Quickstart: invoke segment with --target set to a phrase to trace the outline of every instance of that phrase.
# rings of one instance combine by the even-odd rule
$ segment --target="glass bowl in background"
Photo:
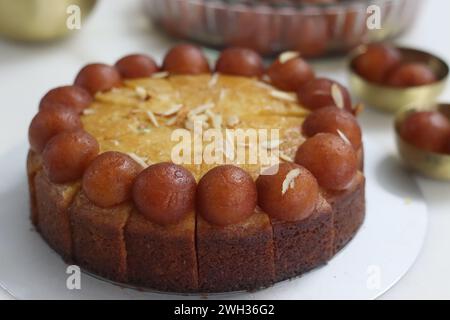
[[[183,39],[195,41],[213,47],[245,46],[253,49],[266,56],[274,55],[280,52],[290,50],[300,51],[304,57],[317,57],[332,53],[345,52],[361,44],[389,39],[398,35],[409,28],[419,10],[421,0],[357,0],[337,1],[327,4],[297,4],[293,1],[285,0],[260,1],[238,0],[143,0],[147,14],[155,24],[173,36]],[[371,30],[367,29],[367,18],[371,15],[366,12],[369,5],[376,5],[380,8],[381,30]]]

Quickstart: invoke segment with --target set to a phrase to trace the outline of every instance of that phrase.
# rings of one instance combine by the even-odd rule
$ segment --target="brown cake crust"
[[[84,268],[103,277],[119,282],[127,282],[127,255],[124,236],[124,228],[132,208],[130,204],[125,204],[109,208],[102,208],[95,205],[87,198],[84,192],[80,192],[75,198],[73,204],[69,207],[69,212],[72,234],[73,259]]]
[[[72,262],[72,236],[68,209],[76,193],[80,187],[79,182],[68,184],[55,184],[50,181],[44,171],[40,170],[36,175],[34,180],[35,184],[36,203],[38,220],[38,229],[42,236],[53,249],[62,256],[65,261]]]
[[[244,222],[224,227],[213,226],[200,216],[197,217],[197,254],[199,273],[199,288],[201,292],[222,292],[242,290],[252,290],[270,285],[274,282],[275,273],[272,234],[272,230],[268,216],[262,213],[255,213]]]
[[[332,208],[321,196],[315,210],[308,218],[299,221],[291,222],[283,221],[272,219],[275,260],[276,280],[279,281],[300,275],[314,268],[324,264],[332,257],[334,234]]]
[[[195,213],[190,213],[186,218],[176,225],[160,226],[145,219],[143,215],[134,210],[131,213],[127,224],[125,228],[125,237],[127,254],[128,274],[129,283],[139,287],[145,287],[161,291],[174,292],[194,292],[198,291],[198,282],[197,265],[195,245]]]
[[[362,173],[359,172],[355,178],[351,186],[347,190],[341,191],[325,191],[324,196],[331,206],[333,211],[334,231],[335,235],[334,244],[334,253],[340,251],[354,236],[364,221],[365,213],[365,178]]]
[[[36,227],[38,226],[38,213],[36,199],[36,193],[34,180],[37,173],[42,166],[42,159],[35,151],[29,150],[27,157],[27,173],[29,192],[30,212],[32,224]]]

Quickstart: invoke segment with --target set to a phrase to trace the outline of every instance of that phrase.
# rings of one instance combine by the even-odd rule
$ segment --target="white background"
[[[171,40],[155,31],[140,12],[139,0],[133,1],[101,1],[88,21],[83,27],[82,32],[63,41],[42,45],[33,45],[0,40],[0,157],[7,157],[9,149],[21,143],[26,143],[27,130],[30,119],[35,114],[40,97],[50,88],[72,82],[75,75],[83,64],[96,61],[112,63],[122,55],[132,52],[147,52],[159,60],[167,48],[172,44]],[[423,250],[416,263],[406,276],[382,298],[387,299],[450,299],[450,183],[440,183],[417,177],[418,183],[427,201],[429,212],[429,221],[428,232]],[[450,43],[448,36],[450,29],[450,1],[434,0],[425,0],[421,14],[413,29],[396,41],[400,44],[434,52],[450,62]],[[320,72],[340,78],[345,74],[342,59],[315,62],[315,66]],[[386,125],[379,130],[389,130],[390,118],[370,111],[364,117],[363,125],[370,123],[370,114],[378,117],[386,117]],[[450,83],[440,100],[450,102]],[[0,289],[0,298],[7,299],[10,297]],[[380,241],[383,234],[380,229]],[[0,180],[0,188],[4,182]]]

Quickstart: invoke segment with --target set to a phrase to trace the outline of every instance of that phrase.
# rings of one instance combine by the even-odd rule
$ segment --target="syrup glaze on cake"
[[[166,292],[221,292],[258,289],[282,280],[300,275],[325,263],[355,235],[363,221],[365,210],[363,174],[355,169],[351,182],[332,190],[319,185],[318,193],[307,193],[314,205],[300,205],[302,188],[299,182],[305,169],[308,180],[317,184],[307,169],[293,164],[298,148],[305,140],[300,127],[310,111],[299,104],[295,93],[282,91],[259,79],[221,73],[205,74],[203,61],[190,49],[183,54],[183,60],[195,55],[193,70],[183,68],[177,73],[178,64],[169,61],[174,50],[165,63],[171,65],[171,75],[165,72],[153,73],[149,77],[124,80],[118,86],[116,73],[102,64],[102,73],[113,74],[113,79],[100,84],[98,78],[92,80],[91,76],[77,76],[88,91],[98,92],[79,115],[83,130],[97,141],[100,155],[85,170],[84,176],[52,182],[44,163],[54,163],[56,156],[43,162],[41,146],[45,144],[44,155],[60,134],[52,132],[55,137],[40,140],[39,148],[31,148],[27,162],[30,192],[32,221],[48,244],[65,259],[91,272],[120,283]],[[278,214],[269,201],[283,201],[283,197],[270,198],[268,203],[256,198],[264,194],[254,182],[266,168],[259,162],[251,164],[228,159],[227,166],[204,163],[181,163],[182,168],[170,163],[173,147],[180,142],[170,139],[174,129],[192,131],[195,120],[205,129],[212,128],[224,133],[226,129],[279,129],[279,139],[268,143],[280,150],[276,160],[288,167],[277,177],[269,177],[261,184],[266,193],[272,192],[271,183],[283,184],[278,191],[290,199],[282,208],[290,214]],[[362,148],[346,147],[362,168]],[[135,160],[131,167],[144,170],[135,178],[123,165]],[[247,160],[255,149],[248,140],[244,149]],[[102,176],[102,163],[108,163],[110,173],[106,178]],[[167,180],[172,174],[185,180],[181,183]],[[183,205],[196,192],[196,204]],[[84,163],[85,155],[76,163],[67,165],[78,168]],[[114,176],[120,185],[109,188],[99,184],[114,183]],[[227,150],[222,150],[224,160],[229,155]],[[135,180],[133,193],[129,181]],[[303,210],[296,215],[295,206]],[[97,200],[105,193],[105,201]],[[266,213],[261,207],[272,208]],[[126,74],[126,63],[121,70]],[[96,176],[102,177],[96,185]],[[191,158],[196,156],[192,147]],[[116,204],[114,198],[122,200]]]

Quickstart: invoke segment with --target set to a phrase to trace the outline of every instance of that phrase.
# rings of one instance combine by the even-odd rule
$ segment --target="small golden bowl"
[[[77,15],[78,13],[72,10],[79,10],[79,18],[83,24],[85,19],[91,11],[95,5],[96,0],[0,0],[0,35],[16,40],[37,42],[35,41],[45,41],[57,39],[69,34],[73,30],[68,25],[72,14]]]
[[[377,84],[369,81],[360,76],[357,72],[355,68],[354,62],[356,58],[367,51],[367,46],[364,45],[357,48],[351,55],[349,67],[350,71],[350,87],[355,95],[369,105],[382,110],[393,113],[401,109],[406,107],[426,105],[431,105],[435,103],[439,95],[443,92],[449,73],[449,67],[443,59],[426,52],[408,48],[398,48],[403,56],[405,62],[422,62],[429,66],[437,76],[438,81],[428,85],[404,88],[398,88]]]
[[[397,113],[395,121],[395,133],[398,150],[403,162],[410,168],[423,175],[434,179],[441,180],[450,181],[450,155],[431,152],[418,148],[404,140],[400,135],[400,126],[406,117],[413,112],[424,111],[435,109],[439,110],[439,111],[450,119],[450,104],[440,104],[432,108],[406,107]]]

